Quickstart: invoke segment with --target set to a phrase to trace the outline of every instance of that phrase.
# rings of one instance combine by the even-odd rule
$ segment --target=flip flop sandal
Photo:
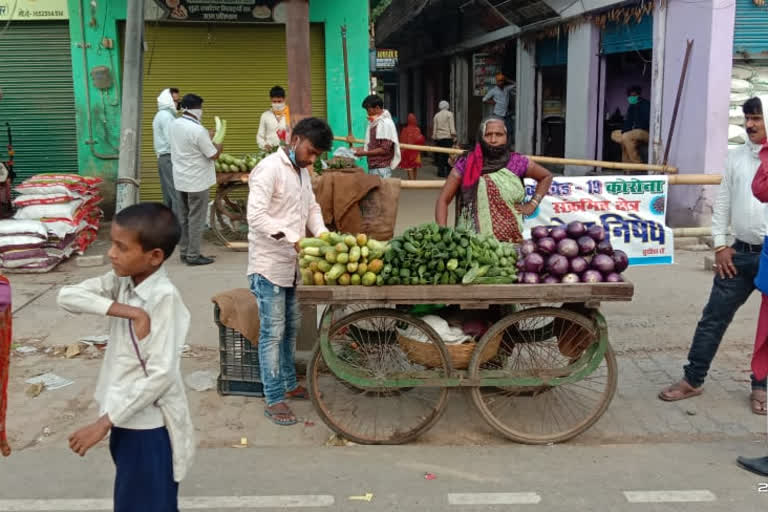
[[[290,411],[288,412],[273,412],[269,410],[269,407],[264,409],[264,415],[274,423],[280,426],[289,426],[297,424],[297,420]],[[281,419],[280,417],[284,417]]]
[[[285,393],[285,399],[289,399],[308,400],[310,397],[307,389],[299,385],[295,390]]]
[[[753,391],[750,396],[751,404],[751,409],[754,414],[759,415],[767,415],[766,406],[766,397],[760,398],[756,397],[756,393],[761,393]]]
[[[667,388],[659,393],[658,397],[662,400],[668,402],[679,401],[701,395],[704,391],[700,388],[693,388],[689,385],[685,384],[681,381]]]

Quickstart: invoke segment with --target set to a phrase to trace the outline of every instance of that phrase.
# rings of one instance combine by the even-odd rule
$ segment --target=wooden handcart
[[[209,222],[212,230],[223,244],[232,249],[247,250],[248,226],[246,212],[249,173],[217,173],[217,187],[215,197],[210,212]]]
[[[566,441],[589,429],[607,409],[617,387],[617,362],[609,343],[606,322],[598,307],[601,301],[631,301],[634,289],[631,283],[588,284],[388,286],[379,287],[343,286],[301,286],[298,295],[300,303],[328,305],[320,321],[319,339],[307,371],[308,386],[315,409],[328,427],[345,438],[361,444],[399,444],[409,442],[432,427],[445,412],[450,388],[466,388],[477,410],[493,429],[511,440],[532,445]],[[467,345],[446,345],[430,325],[408,312],[410,304],[451,304],[466,309],[506,310],[467,353]]]

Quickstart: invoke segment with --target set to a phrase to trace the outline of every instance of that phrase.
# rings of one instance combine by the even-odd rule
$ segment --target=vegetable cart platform
[[[322,317],[319,336],[307,373],[308,386],[315,409],[329,428],[347,439],[361,444],[399,444],[411,441],[432,427],[446,410],[450,388],[466,388],[481,416],[498,432],[511,440],[531,444],[555,443],[571,439],[591,427],[607,409],[617,387],[617,361],[609,343],[606,322],[598,308],[603,301],[631,301],[634,289],[632,283],[598,283],[594,284],[358,286],[300,286],[298,296],[301,303],[329,305]],[[452,304],[464,310],[494,310],[499,318],[475,344],[447,345],[427,322],[407,312],[407,304]]]

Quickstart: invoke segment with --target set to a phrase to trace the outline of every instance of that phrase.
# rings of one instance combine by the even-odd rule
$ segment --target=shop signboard
[[[475,53],[473,56],[473,95],[481,97],[485,95],[496,84],[495,75],[501,72],[501,63],[496,55],[487,53]]]
[[[67,0],[0,0],[0,21],[6,21],[10,20],[17,21],[63,20],[68,20],[68,15]]]
[[[173,21],[223,22],[276,23],[285,23],[287,19],[287,2],[278,0],[155,0],[156,5],[164,12],[162,19]]]
[[[524,223],[526,237],[530,238],[530,228],[540,225],[551,227],[562,225],[577,221],[590,225],[596,224],[603,226],[613,247],[627,253],[631,265],[673,264],[674,260],[674,245],[673,232],[665,223],[665,215],[669,185],[667,176],[654,175],[628,179],[614,176],[598,177],[556,177],[548,194],[537,209]],[[526,179],[526,196],[534,195],[536,183]]]
[[[395,70],[398,66],[399,55],[397,50],[391,49],[376,49],[376,69],[382,71],[389,70],[387,71]]]

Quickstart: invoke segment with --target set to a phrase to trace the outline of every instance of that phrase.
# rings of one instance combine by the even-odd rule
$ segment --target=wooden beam
[[[312,115],[311,95],[311,64],[310,41],[309,6],[308,0],[287,0],[286,43],[286,55],[288,75],[288,87],[289,95],[288,102],[291,107],[291,120],[294,124],[304,118]]]

